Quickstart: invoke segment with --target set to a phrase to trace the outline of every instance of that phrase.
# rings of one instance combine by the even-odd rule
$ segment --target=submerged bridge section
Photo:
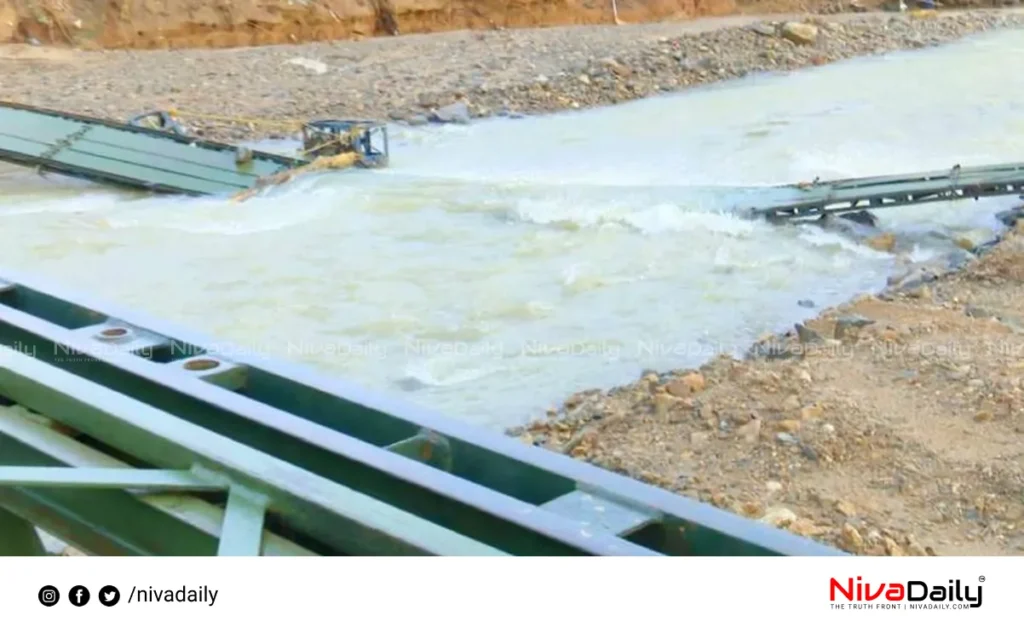
[[[17,104],[0,102],[0,160],[61,174],[113,185],[174,194],[201,195],[233,194],[253,187],[260,178],[303,165],[305,161],[262,152],[252,152],[251,160],[238,163],[237,147],[188,137],[169,132]]]
[[[42,553],[36,527],[92,555],[840,555],[836,550],[504,436],[381,398],[299,368],[257,358],[221,356],[226,346],[157,321],[77,297],[35,281],[6,273],[0,287],[0,536],[0,554]]]
[[[168,112],[156,112],[140,116],[128,124],[0,101],[0,160],[99,182],[162,193],[234,196],[267,183],[284,182],[286,172],[311,171],[315,168],[339,168],[343,161],[320,160],[347,154],[353,160],[344,164],[370,168],[387,166],[389,153],[386,126],[372,121],[329,120],[308,122],[301,127],[303,146],[300,159],[185,136]],[[759,204],[742,212],[773,221],[800,221],[823,216],[957,199],[1010,195],[1024,192],[1024,163],[963,168],[958,165],[947,171],[803,183],[766,188],[758,192]],[[154,130],[137,122],[156,115],[163,128]]]
[[[387,166],[387,130],[372,121],[325,120],[308,122],[301,128],[303,140],[302,158],[289,157],[186,136],[168,112],[155,112],[139,116],[128,124],[0,101],[0,160],[38,169],[107,184],[169,194],[200,195],[235,195],[275,181],[284,181],[289,172],[303,168],[311,170],[318,159],[347,154],[353,159],[345,164],[371,168]],[[338,168],[342,161],[326,161],[321,168]],[[156,129],[142,124],[155,118],[158,125]]]
[[[956,165],[950,170],[901,175],[812,182],[768,188],[764,191],[764,202],[748,210],[751,215],[774,221],[785,221],[815,219],[827,214],[838,214],[961,199],[1012,195],[1024,193],[1024,163],[1016,163],[967,168]]]

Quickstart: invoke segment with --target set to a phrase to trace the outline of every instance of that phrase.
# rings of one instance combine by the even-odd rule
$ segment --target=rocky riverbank
[[[78,51],[27,46],[0,47],[0,99],[123,119],[141,111],[175,108],[196,133],[225,140],[262,137],[294,131],[296,121],[320,117],[375,117],[421,123],[434,118],[457,122],[473,117],[538,113],[611,104],[760,72],[786,71],[863,55],[936,45],[986,30],[1024,25],[1024,14],[1016,10],[915,15],[880,13],[809,17],[783,16],[767,20],[747,16],[639,25],[464,32],[340,42],[224,50],[140,51]],[[200,119],[195,114],[214,114],[222,119]]]
[[[863,296],[796,326],[791,331],[759,341],[743,361],[722,355],[696,370],[644,375],[636,383],[609,391],[577,393],[547,419],[511,432],[527,442],[569,455],[858,554],[879,555],[1014,555],[1024,551],[1024,320],[1024,206],[1001,217],[1011,227],[998,243],[963,244],[960,255],[914,266],[891,278],[889,288],[879,296]]]

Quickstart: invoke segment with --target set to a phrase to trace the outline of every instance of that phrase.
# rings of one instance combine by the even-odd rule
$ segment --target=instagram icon
[[[39,602],[44,606],[48,607],[53,606],[59,602],[60,598],[60,594],[56,587],[48,585],[41,588],[38,593]]]

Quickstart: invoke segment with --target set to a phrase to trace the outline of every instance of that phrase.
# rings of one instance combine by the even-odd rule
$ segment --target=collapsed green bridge
[[[389,165],[389,150],[386,126],[374,121],[332,120],[312,121],[302,126],[302,149],[299,157],[261,152],[188,136],[168,112],[151,112],[124,123],[13,103],[0,102],[0,160],[92,181],[162,193],[193,195],[236,195],[274,181],[276,176],[308,167],[318,159],[345,154],[354,157],[352,165],[373,169]],[[1024,162],[967,168],[957,165],[945,171],[781,185],[758,190],[759,203],[752,207],[735,211],[773,221],[803,221],[829,215],[970,198],[1024,194]]]

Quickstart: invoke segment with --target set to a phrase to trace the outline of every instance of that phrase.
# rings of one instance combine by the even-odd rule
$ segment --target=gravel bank
[[[108,117],[124,118],[144,110],[176,108],[183,113],[218,114],[266,120],[348,116],[386,118],[423,122],[439,109],[446,119],[520,113],[526,114],[610,104],[758,72],[783,71],[864,55],[936,45],[994,28],[1022,26],[1024,17],[1018,10],[934,14],[926,18],[884,13],[807,17],[802,31],[785,33],[781,23],[800,20],[800,16],[779,16],[766,21],[753,17],[733,17],[658,24],[448,33],[371,40],[223,50],[81,52],[22,46],[0,47],[0,98]],[[205,122],[186,120],[199,134],[225,139],[254,138],[289,131],[263,123]]]

